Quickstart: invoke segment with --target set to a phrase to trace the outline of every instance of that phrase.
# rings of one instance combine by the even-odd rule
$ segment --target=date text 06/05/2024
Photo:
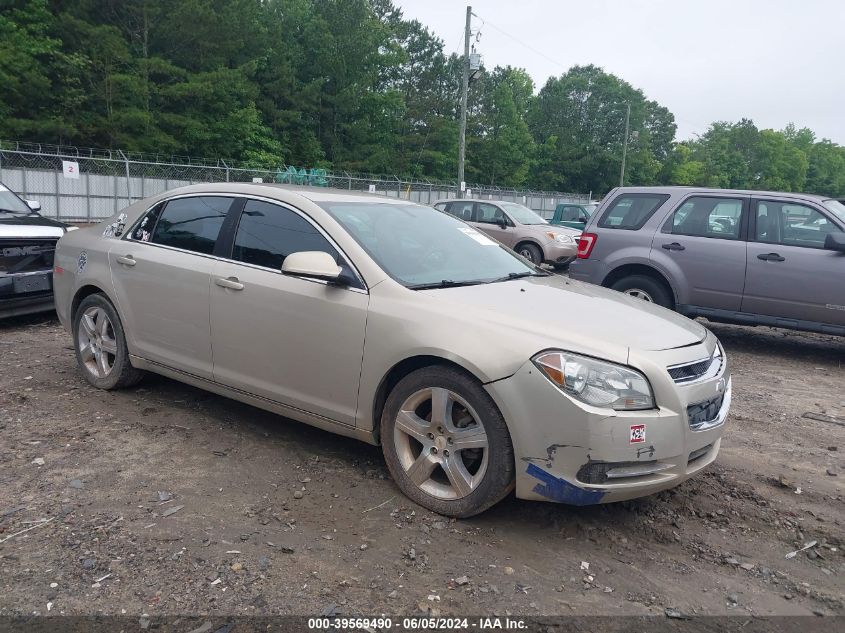
[[[525,630],[527,626],[523,619],[492,617],[485,617],[474,619],[455,617],[405,617],[400,620],[381,616],[383,617],[336,617],[308,618],[308,630],[365,630],[370,629],[387,630],[391,629],[411,631],[426,630],[465,630],[469,629],[486,630]]]

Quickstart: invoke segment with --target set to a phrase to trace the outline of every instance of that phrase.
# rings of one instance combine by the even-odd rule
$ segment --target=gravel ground
[[[314,614],[335,610],[346,615],[388,613],[563,615],[664,614],[667,608],[686,614],[845,614],[845,507],[842,500],[845,469],[845,339],[767,329],[711,325],[733,361],[735,398],[718,461],[701,475],[675,489],[641,500],[606,506],[578,508],[510,499],[472,520],[450,521],[406,501],[390,479],[378,448],[329,434],[163,378],[149,375],[137,388],[116,392],[95,391],[77,373],[69,336],[51,315],[5,320],[0,327],[0,615],[53,614]],[[815,545],[789,559],[785,555],[810,543]]]

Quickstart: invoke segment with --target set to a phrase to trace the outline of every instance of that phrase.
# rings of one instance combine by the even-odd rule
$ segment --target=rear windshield
[[[668,194],[623,194],[615,198],[603,215],[598,226],[604,228],[631,230],[637,230],[641,228],[661,205],[669,198]]]

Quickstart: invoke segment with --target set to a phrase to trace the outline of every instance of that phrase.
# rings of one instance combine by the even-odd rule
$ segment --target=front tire
[[[669,290],[659,281],[651,277],[643,275],[632,275],[623,278],[612,284],[611,288],[628,295],[670,309],[674,309],[674,301]]]
[[[394,480],[405,495],[420,505],[440,514],[460,518],[473,516],[496,504],[512,490],[514,485],[514,457],[512,444],[505,421],[492,399],[477,380],[454,368],[442,366],[432,366],[415,371],[401,380],[390,393],[385,404],[380,427],[381,443],[388,468]]]
[[[530,243],[525,243],[518,246],[517,253],[532,262],[533,264],[538,265],[543,263],[543,254],[539,247]]]
[[[133,367],[130,362],[124,331],[118,315],[111,303],[104,295],[98,293],[90,295],[82,300],[73,317],[74,347],[78,364],[86,380],[97,388],[109,390],[132,386],[142,379],[144,372]]]

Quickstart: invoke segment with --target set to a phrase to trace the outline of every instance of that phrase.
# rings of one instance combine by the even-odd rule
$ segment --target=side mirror
[[[581,224],[586,224],[587,220],[587,219],[583,217],[579,217],[574,220],[574,221]]]
[[[839,232],[827,234],[824,244],[824,249],[836,251],[845,253],[845,233]]]
[[[39,212],[41,209],[41,203],[35,200],[31,200],[27,199],[28,200],[24,200],[24,201],[30,209],[30,210],[34,212]]]
[[[508,227],[508,223],[506,219],[504,218],[500,218],[497,223],[500,227],[500,228],[505,229]]]
[[[283,274],[319,279],[327,281],[336,281],[340,275],[341,269],[330,254],[320,251],[303,251],[290,254],[284,260],[281,270]]]

